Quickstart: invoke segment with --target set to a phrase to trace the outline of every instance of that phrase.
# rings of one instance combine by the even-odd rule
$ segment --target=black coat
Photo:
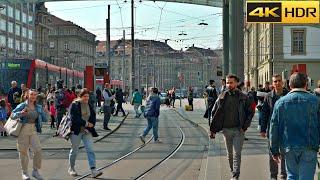
[[[239,109],[238,114],[240,123],[238,128],[243,130],[246,131],[247,129],[251,124],[252,119],[254,115],[253,102],[249,97],[240,91],[238,91],[239,95]],[[223,129],[224,115],[224,108],[228,108],[228,105],[224,104],[225,100],[226,93],[228,93],[228,91],[224,91],[218,98],[218,99],[215,103],[211,113],[212,119],[211,117],[212,120],[210,124],[210,131],[216,133],[222,130]]]
[[[81,105],[79,101],[76,101],[71,104],[70,113],[71,120],[72,122],[71,131],[73,131],[75,135],[78,135],[80,133],[81,127],[84,127],[91,133],[93,137],[98,137],[98,135],[94,127],[93,128],[85,127],[86,124],[86,121],[82,119],[81,110]],[[90,111],[90,116],[88,122],[92,123],[95,127],[96,121],[96,114],[94,109],[89,103]]]
[[[275,90],[274,90],[270,92],[269,92],[265,98],[263,103],[261,113],[260,112],[261,120],[261,129],[260,131],[265,133],[268,132],[270,124],[270,122],[273,111],[274,106],[276,102],[280,97],[275,94]],[[289,93],[284,87],[283,92],[283,96],[284,96]]]

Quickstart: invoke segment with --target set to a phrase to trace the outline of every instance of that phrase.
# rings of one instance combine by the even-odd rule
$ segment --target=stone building
[[[76,70],[83,71],[87,65],[92,65],[94,64],[96,49],[95,51],[96,46],[95,35],[87,31],[83,28],[69,21],[66,21],[57,17],[53,15],[50,15],[51,21],[51,25],[52,29],[50,29],[49,34],[49,46],[50,62],[59,66],[65,67]]]
[[[246,81],[250,82],[250,85],[256,87],[260,84],[262,84],[267,81],[272,81],[272,74],[281,74],[287,80],[293,72],[298,71],[306,73],[313,82],[317,82],[320,78],[320,48],[320,25],[280,24],[273,24],[275,25],[264,23],[266,24],[247,24],[245,28],[245,63],[244,73]],[[315,88],[315,83],[312,83],[310,89]]]
[[[221,73],[222,50],[214,50],[192,47],[185,51],[179,51],[172,49],[167,43],[151,40],[135,40],[135,83],[136,87],[144,88],[145,89],[151,86],[155,86],[163,90],[175,87],[179,89],[181,84],[181,88],[185,89],[191,86],[197,89],[202,89],[207,83],[209,79],[214,79],[218,81],[221,78],[222,72]],[[123,80],[124,86],[126,89],[130,87],[131,57],[131,41],[125,41],[125,56],[124,53],[124,48],[122,40],[111,41],[111,78],[115,80]],[[97,48],[97,57],[96,62],[106,62],[107,58],[105,55],[106,48],[105,47],[105,42],[100,42]],[[178,74],[182,74],[181,81],[178,77]]]
[[[36,34],[35,41],[35,57],[44,61],[48,62],[50,61],[49,48],[49,32],[51,28],[52,30],[52,21],[51,17],[43,3],[37,3],[35,9],[36,13],[35,20],[35,36]]]

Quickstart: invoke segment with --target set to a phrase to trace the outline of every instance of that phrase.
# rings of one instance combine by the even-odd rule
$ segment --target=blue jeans
[[[285,157],[287,173],[287,180],[313,180],[314,178],[316,168],[317,160],[317,152],[313,150],[290,150],[289,152],[285,153]]]
[[[96,167],[96,161],[95,154],[93,150],[93,142],[91,133],[87,133],[87,134],[80,132],[79,135],[76,135],[72,134],[70,139],[71,141],[71,149],[69,155],[69,165],[70,167],[74,167],[75,165],[76,157],[79,150],[79,146],[81,141],[81,139],[86,149],[88,159],[90,168],[92,169]]]
[[[142,135],[145,137],[149,132],[151,129],[152,127],[153,131],[154,141],[157,141],[158,139],[158,124],[159,122],[158,117],[147,117],[148,124],[146,128],[144,130]]]

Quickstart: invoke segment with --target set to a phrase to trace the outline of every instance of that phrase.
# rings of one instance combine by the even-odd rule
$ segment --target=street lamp
[[[205,23],[203,19],[202,22],[197,25],[203,26],[207,26],[208,24],[209,23]]]

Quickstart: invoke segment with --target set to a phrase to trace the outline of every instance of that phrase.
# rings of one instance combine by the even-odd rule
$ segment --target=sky
[[[220,8],[187,4],[163,2],[157,2],[140,0],[135,0],[135,39],[142,39],[155,40],[164,42],[165,39],[169,39],[168,44],[175,49],[186,49],[194,44],[196,47],[213,49],[222,47],[222,9]],[[110,0],[106,1],[74,1],[46,2],[45,4],[50,13],[62,19],[71,21],[76,24],[84,28],[97,36],[96,40],[106,40],[106,27],[105,23],[107,16],[107,5],[111,4],[111,41],[123,38],[123,30],[126,30],[126,39],[131,39],[131,1],[126,2],[123,0]],[[207,26],[197,25],[202,22],[208,23]],[[187,34],[185,35],[178,35],[180,34]]]

